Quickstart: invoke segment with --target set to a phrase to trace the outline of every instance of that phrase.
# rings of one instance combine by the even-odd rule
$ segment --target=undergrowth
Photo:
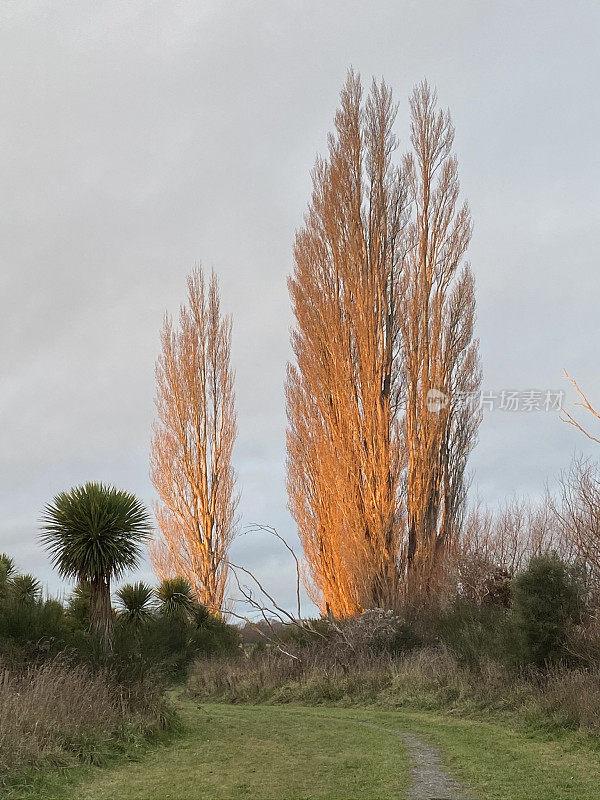
[[[233,703],[281,703],[315,705],[370,706],[385,709],[403,709],[440,712],[475,717],[496,714],[512,717],[527,725],[546,730],[570,729],[600,734],[600,673],[598,669],[570,668],[557,664],[544,671],[530,668],[515,670],[485,658],[475,665],[463,665],[450,649],[441,645],[416,649],[402,655],[378,654],[357,654],[355,660],[336,661],[314,656],[297,661],[276,651],[256,652],[241,658],[198,661],[191,673],[187,689],[193,697]]]
[[[177,719],[161,688],[148,681],[122,686],[110,673],[72,664],[64,656],[17,672],[0,667],[0,794],[4,798],[29,796],[46,771],[68,768],[80,764],[102,764],[118,754],[133,754],[144,747],[149,740],[177,727]]]

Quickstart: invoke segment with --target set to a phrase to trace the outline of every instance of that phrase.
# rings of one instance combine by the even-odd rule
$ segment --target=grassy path
[[[438,747],[445,768],[482,798],[600,798],[600,753],[596,745],[574,734],[561,737],[560,741],[514,730],[494,722],[478,722],[431,714],[323,707],[198,705],[189,701],[180,706],[185,728],[184,735],[144,755],[140,760],[110,767],[76,770],[69,782],[53,789],[52,797],[124,800],[255,798],[405,798],[411,795],[411,763],[400,732],[416,734],[420,742]]]
[[[307,718],[303,709],[227,706],[220,705],[199,707],[190,703],[183,706],[182,711],[186,731],[184,737],[152,752],[139,762],[126,764],[110,770],[96,770],[96,778],[73,787],[74,793],[63,797],[121,800],[140,797],[145,800],[179,798],[379,798],[403,798],[408,784],[409,763],[404,749],[387,732],[364,730],[352,720],[333,716]]]

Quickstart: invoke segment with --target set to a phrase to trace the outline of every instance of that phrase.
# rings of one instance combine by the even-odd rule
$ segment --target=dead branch
[[[581,399],[581,402],[574,404],[583,408],[599,420],[600,418],[600,412],[596,411],[576,381],[569,375],[565,368],[563,376],[570,381]],[[577,421],[573,417],[566,409],[561,408],[561,411],[564,416],[560,416],[562,421],[572,425],[581,432],[588,438],[593,441],[600,444],[600,439],[591,434]]]

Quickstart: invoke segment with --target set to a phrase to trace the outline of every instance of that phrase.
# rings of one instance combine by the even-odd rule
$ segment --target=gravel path
[[[440,751],[436,748],[422,742],[416,735],[366,722],[358,722],[359,725],[385,731],[400,738],[407,747],[412,764],[412,784],[407,794],[408,800],[474,800],[475,795],[449,775],[441,763]]]

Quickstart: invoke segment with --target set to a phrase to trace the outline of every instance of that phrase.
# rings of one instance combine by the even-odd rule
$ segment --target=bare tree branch
[[[302,616],[301,609],[301,572],[299,559],[293,549],[282,536],[281,536],[274,527],[252,523],[243,534],[260,531],[265,532],[277,538],[284,546],[292,556],[295,562],[296,574],[296,588],[297,610],[297,616],[299,620]]]
[[[590,402],[575,380],[564,370],[563,376],[571,382],[581,399],[576,405],[582,407],[598,419],[600,419],[600,413],[594,409]],[[561,408],[561,411],[564,416],[560,417],[562,421],[572,425],[585,435],[588,439],[600,444],[600,439],[590,434],[579,422],[578,423],[566,409]]]

